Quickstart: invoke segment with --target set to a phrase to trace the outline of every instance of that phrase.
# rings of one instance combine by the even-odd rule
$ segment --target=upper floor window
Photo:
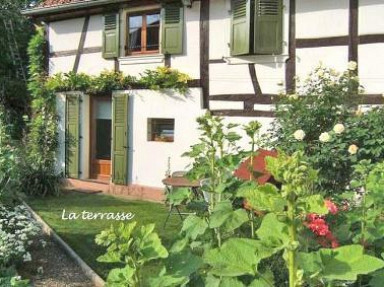
[[[282,53],[283,35],[283,0],[231,0],[231,12],[232,16],[231,27],[231,42],[230,46],[231,50],[231,55],[235,56],[240,55],[260,54],[261,55],[277,55]]]
[[[153,11],[137,14],[128,14],[127,21],[127,35],[126,55],[138,54],[151,53],[155,53],[159,52],[159,48],[160,20],[160,11]]]
[[[162,2],[161,9],[159,4],[159,10],[145,10],[145,5],[142,12],[128,12],[125,22],[120,21],[120,13],[114,12],[104,15],[103,22],[102,54],[104,59],[115,59],[124,55],[134,55],[138,54],[142,55],[156,53],[168,54],[172,55],[183,54],[184,34],[184,8],[180,0],[172,0]],[[125,38],[125,43],[119,43],[121,38]],[[120,26],[120,23],[124,25],[123,30]],[[121,33],[125,33],[123,37],[121,37]],[[125,50],[121,51],[122,47]]]

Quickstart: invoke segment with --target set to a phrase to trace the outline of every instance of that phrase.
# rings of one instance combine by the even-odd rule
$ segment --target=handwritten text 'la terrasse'
[[[85,211],[80,212],[82,213],[71,212],[67,214],[65,209],[63,209],[62,214],[62,220],[76,220],[80,219],[85,220],[115,220],[119,221],[127,220],[131,220],[133,219],[135,215],[131,213],[123,213],[125,212],[119,213],[97,213]]]

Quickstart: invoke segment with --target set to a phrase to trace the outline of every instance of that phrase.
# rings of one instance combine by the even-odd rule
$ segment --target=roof
[[[39,5],[39,6],[44,7],[56,6],[66,4],[77,2],[83,2],[83,0],[43,0]]]

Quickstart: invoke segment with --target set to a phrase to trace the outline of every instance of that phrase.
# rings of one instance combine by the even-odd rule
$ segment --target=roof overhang
[[[126,3],[132,0],[86,0],[84,1],[78,1],[66,4],[44,7],[37,7],[29,9],[23,10],[22,14],[26,16],[37,17],[45,16],[51,14],[56,14],[60,13],[73,11],[81,9],[86,9],[108,5],[113,4]]]

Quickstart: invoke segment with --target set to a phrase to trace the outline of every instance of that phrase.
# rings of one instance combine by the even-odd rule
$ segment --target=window
[[[148,141],[165,142],[174,142],[174,133],[175,121],[176,120],[172,119],[148,118]]]
[[[160,52],[165,55],[176,55],[183,54],[184,32],[184,8],[181,1],[162,1],[161,10],[151,10],[143,11],[138,13],[128,12],[124,25],[126,29],[121,29],[120,24],[120,13],[113,13],[104,15],[103,20],[102,54],[104,58],[108,60],[117,58],[125,54],[126,56],[133,55],[142,55],[158,53]],[[124,38],[126,39],[124,45],[120,44],[120,33],[126,31]],[[119,51],[121,46],[124,46],[124,52]],[[161,34],[161,44],[160,41],[160,32]]]
[[[155,53],[159,52],[159,45],[160,23],[160,11],[154,11],[138,14],[128,14],[127,21],[127,29],[128,33],[127,38],[127,55],[137,54],[150,53]]]
[[[235,56],[240,55],[258,54],[261,55],[277,55],[282,53],[282,47],[283,9],[282,0],[231,0],[232,9],[231,38],[231,55]]]

